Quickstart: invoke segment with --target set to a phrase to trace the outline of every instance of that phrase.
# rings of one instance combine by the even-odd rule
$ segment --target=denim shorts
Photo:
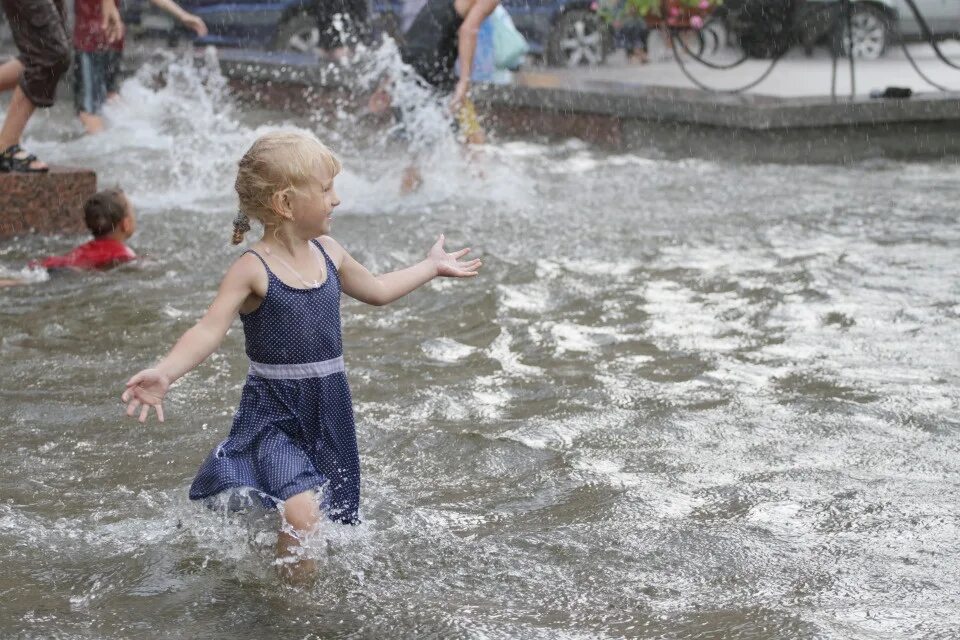
[[[99,114],[108,95],[117,92],[119,85],[119,74],[122,52],[114,50],[88,52],[76,51],[74,61],[74,99],[76,111],[94,114]]]

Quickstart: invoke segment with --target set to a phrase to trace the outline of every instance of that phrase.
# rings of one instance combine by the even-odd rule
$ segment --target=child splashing
[[[237,313],[242,322],[250,368],[230,433],[203,463],[190,490],[190,499],[203,499],[231,490],[249,487],[262,495],[265,504],[280,507],[283,522],[276,548],[282,575],[303,579],[313,573],[314,563],[303,556],[303,542],[317,529],[322,513],[334,523],[359,524],[360,474],[352,404],[342,356],[340,305],[340,291],[367,304],[384,305],[402,297],[436,277],[473,277],[481,266],[480,260],[460,261],[469,249],[446,253],[442,234],[424,260],[410,267],[375,277],[329,235],[333,209],[340,204],[333,182],[342,167],[331,151],[314,136],[293,132],[273,132],[260,137],[240,160],[236,183],[240,212],[234,223],[233,244],[241,243],[252,216],[263,225],[263,237],[232,263],[213,302],[201,320],[183,335],[157,366],[139,372],[128,381],[122,398],[127,404],[126,414],[145,422],[152,406],[161,423],[164,419],[162,401],[172,383],[197,366],[217,349]]]

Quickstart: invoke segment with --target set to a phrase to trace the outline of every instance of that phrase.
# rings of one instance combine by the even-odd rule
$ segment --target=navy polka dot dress
[[[358,522],[360,471],[351,396],[343,364],[340,310],[341,286],[336,268],[318,241],[314,241],[327,265],[327,280],[318,288],[298,289],[283,282],[272,272],[260,255],[250,249],[262,262],[268,274],[267,293],[260,306],[250,314],[241,314],[250,369],[230,433],[203,462],[190,490],[190,499],[205,499],[231,489],[250,487],[259,493],[268,507],[304,491],[323,487],[323,508],[332,520],[352,525]]]

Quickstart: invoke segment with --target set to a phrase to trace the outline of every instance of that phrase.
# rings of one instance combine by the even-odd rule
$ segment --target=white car
[[[852,2],[853,14],[851,18],[853,37],[853,53],[855,57],[866,59],[878,59],[899,36],[906,39],[923,38],[923,31],[907,0],[856,0]],[[940,39],[957,36],[960,32],[960,0],[912,0],[927,23],[935,38]],[[848,32],[845,26],[841,29],[830,28],[827,32],[801,35],[801,39],[809,42],[827,37],[836,51],[842,55],[848,55]],[[818,11],[817,5],[822,5],[822,10],[832,14],[829,20],[811,21],[811,24],[836,24],[834,18],[841,5],[840,0],[807,0],[807,10]]]

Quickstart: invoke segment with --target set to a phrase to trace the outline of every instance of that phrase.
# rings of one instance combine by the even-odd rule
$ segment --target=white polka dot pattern
[[[204,499],[228,490],[249,487],[260,492],[267,507],[301,492],[326,485],[323,505],[330,519],[347,524],[359,523],[360,471],[351,396],[345,372],[338,371],[326,376],[300,379],[268,379],[249,374],[229,436],[205,459],[191,487],[190,499]],[[334,359],[342,356],[339,274],[319,242],[329,272],[325,283],[317,289],[297,289],[282,282],[255,251],[268,273],[268,291],[259,308],[250,314],[241,314],[246,341],[246,351],[251,361],[272,365],[296,365]]]

